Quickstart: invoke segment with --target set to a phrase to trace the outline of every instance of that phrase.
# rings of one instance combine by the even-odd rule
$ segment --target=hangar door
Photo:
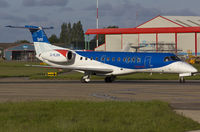
[[[34,54],[36,54],[32,51],[12,51],[12,60],[26,60],[24,61],[33,60],[35,59]]]
[[[106,51],[121,51],[121,44],[122,38],[121,40],[121,35],[106,35]]]

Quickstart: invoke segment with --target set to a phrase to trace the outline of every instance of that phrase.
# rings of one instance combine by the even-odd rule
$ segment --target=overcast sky
[[[46,31],[48,36],[54,33],[59,35],[60,31],[60,27],[63,22],[69,22],[73,23],[80,20],[82,23],[85,31],[90,28],[96,28],[96,0],[0,0],[0,42],[13,42],[17,40],[21,40],[25,39],[31,41],[32,41],[30,33],[26,30],[22,29],[11,29],[3,27],[9,25],[14,25],[21,26],[30,24],[33,25],[50,26],[54,26],[54,29]],[[195,16],[200,16],[200,10],[199,6],[200,4],[200,0],[99,0],[99,27],[102,28],[111,25],[116,25],[122,28],[130,28],[142,23],[156,16],[161,15],[172,15]],[[138,15],[138,19],[136,22],[136,11]]]

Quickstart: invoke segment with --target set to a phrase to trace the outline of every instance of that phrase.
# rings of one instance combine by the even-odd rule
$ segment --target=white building
[[[146,47],[140,49],[140,51],[161,52],[173,52],[177,53],[181,55],[187,55],[188,52],[192,52],[195,55],[200,55],[200,17],[198,16],[158,16],[142,24],[135,28],[130,28],[108,29],[89,29],[86,33],[87,35],[92,34],[105,34],[105,44],[104,44],[100,46],[95,49],[97,51],[122,51],[122,50],[127,44],[131,44],[134,46],[144,46]],[[132,51],[134,50],[133,48]]]

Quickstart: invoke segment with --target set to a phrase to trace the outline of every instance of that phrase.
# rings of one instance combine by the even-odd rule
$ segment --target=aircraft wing
[[[25,65],[25,66],[30,67],[35,67],[46,68],[59,69],[64,69],[62,68],[52,66],[44,65],[27,65],[29,64]]]
[[[74,67],[73,71],[74,70],[86,71],[95,72],[106,73],[110,73],[114,71],[112,69],[104,68],[99,68],[95,67],[97,68],[93,67],[86,67],[88,68],[84,67]]]
[[[74,70],[85,71],[94,72],[105,73],[109,73],[114,71],[112,69],[97,67],[84,67],[76,66],[78,67],[64,66],[55,66],[41,65],[27,65],[25,66],[38,67],[45,68],[60,69]]]
[[[200,72],[197,72],[192,74],[194,75],[197,76],[195,75],[200,75]]]

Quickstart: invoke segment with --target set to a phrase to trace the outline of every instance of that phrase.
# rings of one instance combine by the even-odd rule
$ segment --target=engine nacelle
[[[62,62],[67,62],[71,61],[74,57],[74,53],[73,55],[72,51],[66,50],[55,50],[47,52],[41,54],[40,57],[45,60],[47,60],[53,62],[61,63]]]

